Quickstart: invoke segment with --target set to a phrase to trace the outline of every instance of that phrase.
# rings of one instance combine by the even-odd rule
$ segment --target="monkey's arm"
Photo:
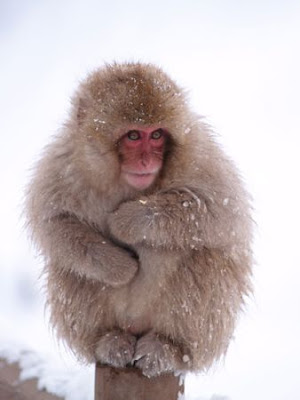
[[[108,220],[110,229],[113,236],[127,244],[134,245],[141,243],[155,247],[165,247],[171,249],[182,249],[186,248],[199,249],[204,246],[219,247],[227,244],[235,234],[235,216],[228,198],[220,197],[219,203],[216,199],[210,199],[206,196],[196,195],[194,191],[185,188],[143,197],[139,200],[123,203],[118,210],[111,214]]]
[[[50,265],[53,264],[89,279],[96,280],[108,285],[115,287],[127,284],[134,276],[138,268],[138,261],[132,257],[129,252],[117,246],[87,225],[81,222],[75,217],[67,215],[59,215],[52,218],[40,227],[39,239],[42,248]]]

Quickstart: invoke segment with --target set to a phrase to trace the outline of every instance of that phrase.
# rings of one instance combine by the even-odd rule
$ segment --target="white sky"
[[[11,327],[18,331],[19,297],[27,281],[28,298],[36,296],[32,288],[39,268],[21,228],[20,214],[23,190],[29,175],[29,169],[42,147],[59,127],[68,109],[69,99],[78,81],[91,69],[110,61],[138,60],[156,63],[164,68],[181,86],[189,89],[192,107],[207,118],[221,136],[220,140],[228,152],[237,162],[254,197],[257,225],[255,281],[256,293],[248,312],[241,322],[225,363],[207,377],[190,378],[187,383],[188,398],[203,396],[208,398],[217,392],[234,400],[297,400],[300,395],[299,365],[300,361],[300,290],[299,213],[300,83],[300,1],[186,0],[153,0],[149,2],[133,1],[59,0],[2,0],[0,4],[0,136],[0,178],[2,183],[0,215],[0,316],[4,309],[13,311]]]

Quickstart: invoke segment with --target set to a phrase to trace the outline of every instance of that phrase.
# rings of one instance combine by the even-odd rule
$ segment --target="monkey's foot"
[[[96,357],[96,360],[103,364],[106,364],[118,368],[123,368],[128,364],[132,362],[133,357],[135,348],[136,341],[135,337],[128,333],[123,332],[119,331],[111,331],[106,334],[100,338],[97,344],[95,353]]]
[[[182,369],[184,363],[181,350],[176,346],[153,333],[149,333],[138,340],[136,346],[136,350],[133,359],[135,362],[135,366],[141,369],[144,375],[148,377],[152,377],[157,376],[163,373],[173,372]],[[187,366],[185,363],[185,369]]]

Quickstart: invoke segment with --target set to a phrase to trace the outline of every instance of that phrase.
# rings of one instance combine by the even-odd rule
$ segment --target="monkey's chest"
[[[119,325],[122,330],[129,332],[134,335],[140,335],[150,330],[151,330],[152,326],[151,319],[151,315],[150,310],[143,310],[143,312],[138,313],[130,311],[129,309],[119,320]]]
[[[140,334],[151,329],[151,324],[153,309],[155,301],[155,296],[149,290],[149,285],[145,282],[138,281],[131,284],[129,288],[121,294],[120,292],[117,300],[114,305],[117,323],[121,329],[128,331],[136,335]]]
[[[120,291],[118,301],[115,302],[115,314],[120,328],[129,331],[134,334],[140,334],[149,330],[153,327],[162,307],[163,299],[163,290],[168,284],[170,265],[170,259],[164,255],[153,251],[145,251],[139,254],[140,258],[140,270],[129,286]],[[175,265],[179,262],[174,259]]]
[[[140,271],[140,272],[131,284],[121,293],[119,293],[118,300],[115,304],[115,313],[117,320],[117,322],[121,329],[128,331],[136,335],[147,331],[151,329],[153,316],[155,312],[156,307],[159,296],[159,292],[158,287],[151,277],[147,275],[144,271]]]

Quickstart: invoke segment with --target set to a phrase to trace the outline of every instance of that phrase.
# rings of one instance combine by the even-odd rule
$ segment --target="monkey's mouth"
[[[139,173],[125,172],[124,175],[125,179],[129,185],[139,190],[143,190],[149,187],[154,181],[157,175],[157,172],[147,173]]]

